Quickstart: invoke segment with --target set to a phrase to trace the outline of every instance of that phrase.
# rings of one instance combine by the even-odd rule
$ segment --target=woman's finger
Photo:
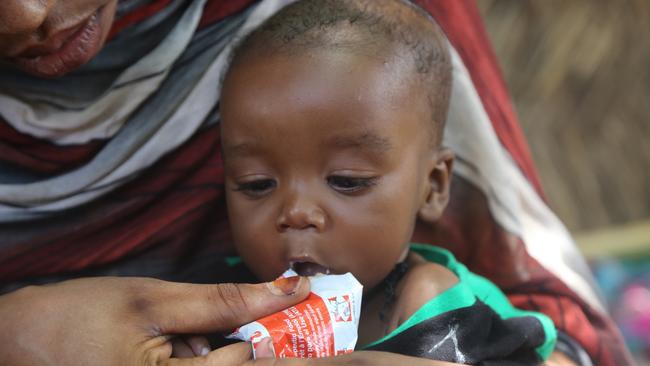
[[[243,343],[237,343],[220,348],[211,352],[207,356],[190,358],[173,358],[161,361],[159,365],[164,366],[239,366],[252,358],[252,353],[250,344],[241,342]]]
[[[246,342],[238,342],[212,351],[207,357],[209,361],[208,365],[231,366],[235,365],[239,366],[247,361],[252,359],[252,351],[250,343]]]
[[[259,341],[259,343],[255,344],[255,356],[257,359],[264,358],[275,358],[275,353],[273,349],[272,340],[269,336]]]
[[[208,355],[211,350],[208,340],[202,336],[187,336],[183,337],[186,344],[190,347],[192,352],[194,356],[204,356]]]
[[[227,284],[205,285],[183,284],[159,281],[158,286],[138,295],[142,301],[133,300],[140,307],[139,311],[147,314],[149,319],[153,321],[161,334],[208,333],[218,331],[229,331],[238,326],[250,322],[267,315],[281,310],[300,302],[309,294],[309,281],[305,278],[297,276],[260,284]]]
[[[191,358],[195,356],[190,346],[186,343],[184,339],[180,337],[177,337],[171,340],[172,348],[172,357],[177,358]]]

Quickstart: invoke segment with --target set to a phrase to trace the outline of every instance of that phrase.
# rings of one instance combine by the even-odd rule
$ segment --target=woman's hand
[[[244,363],[245,366],[317,366],[356,365],[391,366],[399,365],[420,366],[453,366],[458,364],[419,358],[386,352],[370,351],[357,351],[352,353],[330,358],[306,359],[284,359],[278,360],[271,358],[262,358]],[[231,365],[239,365],[235,363]]]
[[[398,365],[421,366],[445,366],[462,365],[459,364],[412,357],[392,353],[372,351],[360,351],[345,355],[329,358],[312,359],[308,360],[302,359],[291,359],[275,360],[273,352],[271,349],[270,339],[261,340],[264,344],[257,347],[257,360],[244,363],[245,366],[294,366],[359,365],[364,365],[391,366]],[[577,366],[567,357],[559,352],[553,352],[551,356],[544,365],[547,366]],[[237,363],[232,363],[232,365],[240,365]]]
[[[219,331],[227,332],[240,325],[293,305],[306,297],[309,292],[309,282],[297,278],[256,285],[197,285],[174,283],[142,278],[88,278],[39,287],[29,287],[0,297],[0,364],[19,365],[247,365],[299,366],[304,365],[385,365],[408,364],[412,366],[439,366],[455,364],[383,352],[363,351],[337,357],[311,360],[262,358],[252,361],[249,343],[238,343],[210,352],[207,356],[184,359],[171,359],[174,334],[195,334]]]
[[[262,358],[244,363],[243,366],[334,366],[339,365],[343,366],[356,365],[391,366],[399,365],[420,366],[461,366],[461,364],[418,358],[391,353],[372,351],[359,351],[348,354],[331,358],[307,359],[286,359],[278,360],[271,358]],[[554,352],[552,357],[543,365],[570,366],[577,366],[571,361],[565,356],[558,352]],[[233,363],[227,365],[239,365],[239,363]]]
[[[241,364],[250,358],[250,345],[242,343],[216,350],[204,357],[185,359],[172,359],[172,340],[176,334],[196,334],[220,331],[227,332],[240,325],[291,306],[305,298],[309,292],[309,281],[295,277],[265,284],[251,285],[241,284],[198,285],[175,283],[143,278],[90,278],[68,281],[53,285],[25,288],[0,297],[0,364],[5,365],[198,365],[217,364]]]

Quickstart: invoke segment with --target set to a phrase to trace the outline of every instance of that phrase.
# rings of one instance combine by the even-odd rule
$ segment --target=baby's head
[[[440,146],[449,102],[451,69],[446,40],[438,27],[424,12],[405,2],[396,0],[314,0],[297,2],[286,7],[244,40],[236,51],[224,81],[221,100],[222,134],[228,208],[233,237],[240,255],[253,272],[263,281],[275,278],[291,265],[301,274],[352,272],[368,289],[378,284],[406,254],[417,218],[432,223],[439,218],[447,203],[453,154]]]

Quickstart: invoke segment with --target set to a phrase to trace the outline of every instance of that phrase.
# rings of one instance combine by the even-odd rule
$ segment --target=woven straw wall
[[[527,137],[550,204],[571,230],[583,230],[618,224],[650,217],[650,0],[477,0],[525,133]]]

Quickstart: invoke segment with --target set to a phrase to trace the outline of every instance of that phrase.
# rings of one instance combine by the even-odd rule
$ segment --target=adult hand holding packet
[[[289,357],[304,358],[327,357],[352,352],[357,341],[359,320],[361,307],[362,286],[350,272],[342,275],[321,275],[309,277],[311,284],[311,293],[303,302],[240,327],[227,337],[252,342],[254,358],[256,349],[262,339],[270,336],[276,358],[285,358]],[[280,277],[288,277],[298,275],[293,270],[289,269]]]

